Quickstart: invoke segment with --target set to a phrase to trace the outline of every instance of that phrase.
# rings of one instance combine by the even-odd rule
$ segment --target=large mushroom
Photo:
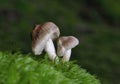
[[[53,40],[59,37],[60,33],[59,28],[52,22],[46,22],[46,23],[38,25],[36,25],[34,29],[33,29],[31,33],[32,45],[32,50],[35,55],[40,55],[44,49],[46,51],[48,55],[50,60],[54,61],[54,59],[55,59],[57,55],[56,54],[55,48],[53,42]]]
[[[64,61],[62,62],[66,62],[69,61],[71,54],[71,49],[78,45],[79,44],[79,40],[73,36],[62,36],[64,37],[60,37],[58,40],[57,45],[57,55],[59,56],[63,56],[62,60]]]

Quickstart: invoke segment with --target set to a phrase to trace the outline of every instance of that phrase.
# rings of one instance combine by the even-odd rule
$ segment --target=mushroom
[[[65,62],[69,61],[71,54],[71,49],[78,45],[79,44],[79,40],[73,36],[62,36],[64,37],[60,37],[58,40],[57,45],[57,55],[59,56],[63,56],[62,61]]]
[[[53,40],[59,37],[60,33],[59,28],[52,22],[46,22],[46,23],[34,26],[36,27],[34,28],[33,29],[31,33],[32,46],[32,50],[35,55],[40,55],[44,49],[46,51],[48,55],[50,60],[54,61],[54,59],[55,59],[57,55],[56,54],[55,48],[53,42]]]

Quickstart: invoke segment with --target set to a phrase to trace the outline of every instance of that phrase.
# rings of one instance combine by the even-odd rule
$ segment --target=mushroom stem
[[[68,62],[70,58],[71,54],[71,49],[67,50],[64,54],[64,55],[62,59],[63,62]]]
[[[56,57],[57,56],[56,53],[54,45],[52,39],[49,39],[46,44],[45,48],[45,52],[46,51],[48,55],[50,60],[54,61],[54,60]]]

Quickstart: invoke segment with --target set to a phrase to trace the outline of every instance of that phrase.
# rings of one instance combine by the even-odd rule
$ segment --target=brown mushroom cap
[[[62,36],[64,37],[60,37],[57,43],[58,47],[58,48],[57,52],[58,56],[63,56],[65,52],[66,51],[73,48],[79,44],[79,40],[73,36]]]
[[[38,25],[36,25],[36,27],[32,30],[31,34],[32,46],[32,51],[35,53],[36,46],[37,48],[39,45],[39,48],[38,48],[40,52],[39,54],[42,52],[45,47],[46,42],[50,39],[52,39],[52,40],[59,37],[60,34],[59,29],[53,22],[46,22],[46,23]]]

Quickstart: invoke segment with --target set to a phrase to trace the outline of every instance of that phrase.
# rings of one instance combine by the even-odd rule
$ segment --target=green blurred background
[[[77,63],[88,71],[92,74],[96,75],[99,80],[103,83],[101,84],[120,84],[120,0],[0,0],[0,51],[8,51],[15,52],[20,51],[23,53],[31,53],[31,46],[30,33],[32,29],[36,24],[40,24],[48,21],[52,21],[57,25],[59,26],[61,32],[61,36],[68,35],[72,35],[76,37],[80,40],[80,45],[73,49],[71,60],[77,60]]]

